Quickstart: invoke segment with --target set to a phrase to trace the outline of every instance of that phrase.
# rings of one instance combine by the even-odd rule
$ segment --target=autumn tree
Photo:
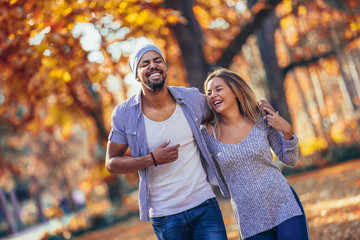
[[[140,41],[152,41],[165,51],[169,70],[169,85],[197,87],[202,90],[205,77],[212,68],[218,66],[234,69],[242,73],[249,83],[261,77],[269,90],[268,100],[285,118],[290,119],[289,109],[293,116],[304,116],[315,134],[332,136],[330,131],[321,124],[328,121],[334,112],[341,113],[338,109],[331,109],[331,101],[321,95],[325,90],[320,75],[342,76],[344,88],[343,94],[346,104],[355,112],[359,107],[359,94],[355,80],[358,69],[359,1],[320,0],[309,1],[251,0],[247,1],[223,0],[206,1],[202,0],[79,0],[75,1],[53,0],[45,1],[5,0],[0,2],[0,99],[0,122],[5,126],[11,126],[18,132],[29,131],[36,135],[44,131],[52,135],[60,132],[64,141],[71,137],[75,125],[88,132],[89,151],[99,162],[103,161],[113,107],[129,95],[133,82],[129,82],[128,57],[133,47]],[[347,58],[349,49],[356,50],[351,59]],[[331,72],[328,67],[339,70],[343,72]],[[290,95],[288,86],[294,87]],[[262,61],[256,56],[257,51]],[[251,63],[245,62],[251,58]],[[304,89],[310,89],[307,94]]]
[[[5,120],[35,132],[44,129],[51,131],[60,126],[65,136],[69,135],[75,119],[80,120],[83,127],[95,134],[90,134],[93,142],[100,141],[102,145],[106,142],[107,132],[109,128],[109,117],[113,105],[120,99],[126,98],[127,85],[121,81],[120,96],[115,100],[114,95],[104,82],[110,73],[119,79],[124,79],[128,72],[125,66],[130,49],[126,49],[125,43],[143,36],[153,40],[166,51],[171,68],[172,84],[193,86],[203,89],[202,82],[213,66],[230,67],[234,57],[241,52],[241,48],[249,37],[261,29],[259,41],[270,88],[270,101],[287,116],[285,96],[282,85],[284,74],[280,73],[279,67],[266,66],[276,62],[275,43],[273,37],[280,18],[274,8],[282,1],[248,1],[247,7],[240,1],[184,1],[122,1],[118,0],[89,2],[85,1],[47,1],[43,3],[32,1],[12,1],[2,1],[2,28],[1,52],[2,88],[4,103],[0,106]],[[102,65],[87,61],[88,53],[84,51],[79,40],[71,32],[78,22],[88,22],[95,25],[95,30],[101,33],[100,46],[99,50],[103,56]],[[281,4],[290,7],[290,14],[298,9],[299,3],[289,1]],[[39,45],[29,45],[29,38],[43,36]],[[355,7],[350,0],[348,5],[341,3],[342,7],[353,13]],[[115,47],[121,50],[120,57],[113,56]],[[284,73],[297,64],[296,62],[284,67]],[[335,1],[327,1],[332,5],[341,6]],[[115,37],[120,30],[124,32],[123,36]],[[40,112],[50,113],[44,115],[40,118]],[[272,40],[264,45],[264,39]],[[274,22],[272,27],[267,27],[270,22]],[[317,54],[314,59],[323,57]],[[181,71],[182,66],[186,72]],[[93,122],[97,128],[92,127]]]

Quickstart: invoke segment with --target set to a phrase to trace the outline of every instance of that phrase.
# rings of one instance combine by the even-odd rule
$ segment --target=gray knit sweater
[[[293,167],[296,165],[299,155],[298,140],[296,136],[291,140],[285,140],[281,132],[269,127],[263,126],[257,127],[255,124],[251,131],[241,142],[234,144],[227,144],[220,142],[214,137],[209,134],[205,126],[201,126],[201,130],[207,144],[210,152],[217,160],[229,188],[233,210],[237,221],[240,237],[247,238],[272,228],[278,225],[289,218],[302,214],[301,210],[293,194],[290,186],[278,167],[273,163],[273,159],[270,146],[280,161],[289,166]],[[260,120],[262,124],[266,123],[262,120]]]

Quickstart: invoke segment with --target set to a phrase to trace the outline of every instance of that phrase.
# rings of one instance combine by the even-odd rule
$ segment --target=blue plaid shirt
[[[112,128],[109,137],[110,141],[120,144],[128,144],[132,157],[139,157],[149,154],[147,146],[145,127],[141,104],[141,90],[139,93],[122,102],[116,106],[112,114]],[[229,196],[228,192],[217,171],[214,163],[208,150],[204,139],[200,131],[200,125],[203,118],[209,112],[206,97],[195,88],[173,87],[168,87],[168,89],[176,101],[181,107],[192,131],[201,155],[202,164],[207,174],[208,181],[215,185],[219,185],[222,194],[227,197]],[[149,221],[150,197],[149,189],[148,168],[139,170],[139,192],[140,220]]]

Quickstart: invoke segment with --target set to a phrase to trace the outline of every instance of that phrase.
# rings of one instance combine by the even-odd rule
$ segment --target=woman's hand
[[[274,109],[267,100],[259,100],[257,103],[258,106],[261,114],[264,116],[264,120],[266,120],[267,113],[265,112],[265,108],[272,109],[270,110],[275,111]]]
[[[286,140],[290,140],[292,139],[294,135],[292,126],[283,118],[279,115],[277,111],[276,112],[271,109],[264,107],[264,111],[265,110],[267,114],[266,116],[269,127],[270,126],[277,130],[281,131],[284,135],[284,137]]]

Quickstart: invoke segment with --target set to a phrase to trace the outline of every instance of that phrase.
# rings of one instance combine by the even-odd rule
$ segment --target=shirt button
[[[220,152],[216,155],[219,156],[223,153]]]

